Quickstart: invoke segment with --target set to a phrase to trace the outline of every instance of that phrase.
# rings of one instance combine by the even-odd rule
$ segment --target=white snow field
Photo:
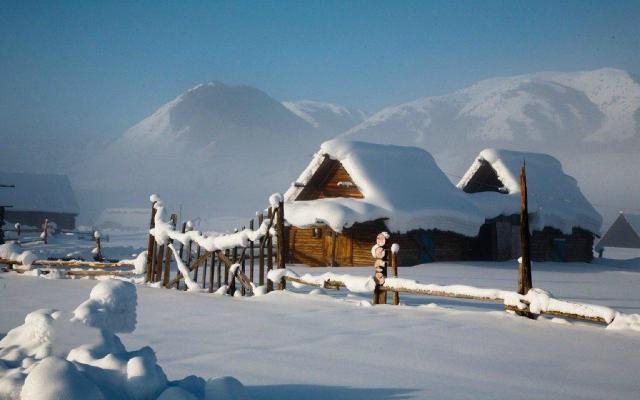
[[[500,305],[448,299],[401,295],[402,306],[371,306],[369,294],[356,294],[345,291],[296,289],[255,297],[232,297],[137,286],[137,325],[134,332],[117,334],[126,349],[152,348],[168,380],[178,380],[190,375],[207,378],[232,375],[245,385],[247,396],[252,399],[411,399],[437,398],[456,399],[602,398],[637,399],[640,392],[640,335],[636,331],[611,330],[599,325],[546,318],[534,321],[504,313]],[[597,259],[593,264],[573,263],[534,263],[533,268],[534,286],[550,291],[558,298],[607,306],[627,314],[640,313],[640,258],[628,260]],[[97,281],[84,279],[70,280],[45,279],[9,273],[0,273],[0,338],[24,322],[25,315],[41,308],[70,311],[86,300]],[[514,289],[517,277],[515,261],[500,263],[436,263],[400,269],[400,277],[427,283],[472,285],[481,288]],[[367,268],[334,268],[331,272],[367,276],[372,272]],[[322,274],[330,269],[291,266],[299,274]],[[49,245],[51,255],[57,246]]]

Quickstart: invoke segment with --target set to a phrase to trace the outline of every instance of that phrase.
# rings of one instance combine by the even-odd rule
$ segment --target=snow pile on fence
[[[272,223],[270,219],[265,219],[257,230],[246,229],[232,234],[218,234],[211,236],[206,236],[200,232],[191,230],[183,233],[176,230],[168,220],[164,204],[160,198],[154,194],[150,198],[155,204],[156,213],[154,219],[155,227],[150,229],[149,233],[154,236],[156,242],[160,245],[165,245],[171,240],[177,241],[186,246],[192,241],[196,243],[203,249],[210,252],[221,250],[231,249],[235,247],[248,247],[251,241],[257,241],[269,233],[274,234],[274,231],[270,231]]]
[[[486,162],[493,168],[507,193],[500,193],[489,188],[485,191],[471,194],[469,198],[482,210],[486,218],[492,218],[502,215],[516,214],[520,212],[520,189],[519,178],[521,166],[526,162],[528,205],[532,217],[530,220],[531,230],[541,230],[546,226],[553,227],[571,235],[572,228],[577,227],[599,234],[603,219],[582,193],[575,179],[564,172],[561,163],[555,158],[546,154],[521,152],[498,149],[486,149],[481,152],[457,185],[461,189],[472,183],[477,172]]]
[[[396,232],[404,232],[416,229],[437,229],[455,232],[474,237],[484,222],[484,216],[468,198],[454,186],[440,169],[431,155],[423,149],[412,147],[376,144],[335,139],[322,143],[320,150],[285,195],[285,215],[288,222],[295,226],[307,226],[322,222],[328,224],[334,231],[339,232],[355,223],[385,218],[389,230]],[[364,198],[332,198],[304,201],[294,201],[324,161],[325,157],[339,161],[348,173]]]
[[[22,264],[25,269],[31,269],[32,264],[36,259],[35,255],[30,251],[22,251],[22,249],[19,245],[14,242],[11,242],[0,245],[0,258],[6,259],[11,261],[15,261]]]
[[[490,288],[481,288],[464,285],[447,285],[427,284],[409,279],[387,277],[382,287],[386,290],[435,296],[498,302],[512,308],[530,312],[534,314],[549,314],[601,322],[607,324],[608,329],[628,330],[640,332],[640,315],[619,313],[609,307],[590,304],[573,302],[554,298],[549,292],[536,288],[531,289],[526,295],[521,295],[516,292]],[[373,292],[375,283],[372,277],[354,276],[346,274],[337,274],[329,272],[319,275],[307,274],[300,276],[288,269],[271,270],[267,278],[276,284],[287,277],[292,278],[291,282],[294,287],[303,287],[304,285],[323,286],[329,281],[329,286],[344,286],[351,292],[368,293]]]
[[[133,284],[121,281],[103,281],[93,288],[89,298],[74,311],[74,316],[62,311],[43,309],[32,312],[26,316],[24,324],[11,330],[0,342],[0,399],[42,400],[163,399],[246,399],[246,394],[241,383],[230,377],[208,380],[193,376],[177,381],[169,381],[158,363],[153,349],[147,346],[135,351],[127,351],[115,332],[131,332],[135,329],[136,301],[136,290]]]

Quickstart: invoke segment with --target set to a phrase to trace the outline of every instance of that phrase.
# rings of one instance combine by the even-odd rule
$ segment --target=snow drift
[[[169,381],[157,361],[154,350],[148,346],[132,351],[127,351],[115,332],[131,332],[135,329],[137,296],[135,286],[129,282],[109,280],[98,283],[91,291],[90,298],[79,306],[71,315],[62,311],[45,309],[37,310],[26,315],[24,324],[11,330],[0,342],[0,399],[46,400],[161,399],[245,399],[246,395],[242,384],[233,378],[227,377],[206,381],[202,378],[191,376],[179,381]]]

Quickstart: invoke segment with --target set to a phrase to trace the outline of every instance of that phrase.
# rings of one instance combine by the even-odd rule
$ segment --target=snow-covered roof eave
[[[298,178],[285,193],[285,217],[290,224],[296,226],[310,226],[322,221],[338,232],[357,223],[385,219],[389,230],[402,233],[416,229],[437,229],[454,232],[469,236],[476,236],[485,218],[472,203],[450,183],[428,152],[423,149],[339,140],[332,140],[322,144],[321,148]],[[341,162],[363,195],[364,199],[342,198],[333,198],[303,201],[295,200],[316,172],[326,157]]]
[[[575,179],[563,172],[561,162],[547,154],[527,153],[496,149],[484,149],[478,156],[456,186],[463,191],[484,162],[489,163],[509,193],[483,192],[468,194],[488,220],[502,215],[511,215],[520,212],[519,166],[526,160],[530,215],[534,216],[531,221],[537,223],[531,228],[540,230],[547,226],[561,230],[564,234],[571,234],[573,228],[580,228],[600,235],[602,224],[602,217],[582,194]]]

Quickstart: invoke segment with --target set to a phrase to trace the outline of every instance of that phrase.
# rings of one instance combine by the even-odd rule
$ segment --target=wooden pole
[[[224,284],[227,285],[229,284],[229,267],[225,262],[224,271],[225,276],[224,279]],[[229,251],[228,249],[224,251],[224,256],[227,258],[229,258]]]
[[[264,284],[265,271],[264,252],[264,244],[266,240],[266,235],[260,239],[259,258],[259,286],[263,286]],[[261,226],[264,220],[264,216],[261,212],[258,216],[258,225]]]
[[[285,269],[286,246],[285,239],[284,206],[284,202],[280,201],[278,205],[277,214],[277,223],[276,227],[277,239],[277,268],[280,269]],[[286,287],[286,281],[281,279],[281,282],[278,282],[278,290],[284,290]]]
[[[519,266],[518,289],[518,293],[525,296],[532,287],[531,265],[530,252],[530,234],[529,225],[528,202],[528,198],[526,178],[526,167],[524,164],[521,169],[520,180],[521,202],[520,229],[521,253],[521,262]]]
[[[213,292],[214,278],[215,264],[216,256],[216,252],[213,252],[211,256],[211,268],[209,278],[209,285],[208,292],[211,293]]]
[[[223,287],[222,286],[222,261],[220,257],[221,252],[219,251],[217,251],[218,256],[217,273],[217,288]]]
[[[195,267],[194,272],[194,281],[196,282],[198,281],[198,277],[199,265]],[[201,249],[199,244],[196,244],[196,258],[197,260],[200,256]]]
[[[159,282],[161,278],[162,265],[164,260],[165,245],[162,245],[158,246],[158,252],[155,261],[154,265],[153,278],[153,282]]]
[[[392,245],[391,248],[391,266],[394,279],[398,277],[398,265],[397,250],[399,250],[399,246],[397,245]],[[395,291],[394,291],[392,295],[392,304],[395,305],[399,305],[399,292]]]
[[[148,243],[147,255],[146,272],[146,281],[151,282],[152,264],[155,253],[155,239],[153,235],[149,232]],[[156,211],[155,206],[156,202],[153,202],[151,209],[151,216],[149,228],[151,231],[155,226],[155,219]]]
[[[43,232],[44,238],[43,236],[44,244],[48,244],[48,218],[45,218],[45,220],[43,226]]]
[[[94,230],[94,237],[96,245],[96,252],[94,256],[94,260],[96,261],[100,261],[104,260],[101,250],[101,237],[100,232],[96,230],[95,232]]]
[[[267,273],[273,269],[273,240],[271,234],[267,233]],[[273,283],[267,279],[267,283],[266,293],[273,291]],[[272,221],[274,217],[273,208],[269,206],[268,213],[268,218]]]
[[[208,257],[205,261],[203,268],[202,279],[203,289],[205,289],[207,284],[207,271],[209,258]]]
[[[250,241],[249,244],[250,253],[249,254],[249,278],[252,283],[254,282],[254,241]],[[254,219],[251,219],[249,223],[249,229],[253,231],[254,229]]]
[[[5,208],[4,206],[0,206],[0,244],[4,244],[5,243],[3,226],[4,224],[4,220]],[[16,226],[18,237],[18,242],[20,238],[20,229],[18,224],[15,224],[18,226]]]
[[[172,252],[167,246],[167,250],[165,255],[164,264],[164,268],[162,276],[163,286],[166,288],[170,288],[169,284],[170,282],[170,278],[171,260]],[[177,222],[177,214],[172,214],[170,218],[171,224],[173,229],[175,229]],[[170,239],[169,243],[173,243],[173,239]]]

